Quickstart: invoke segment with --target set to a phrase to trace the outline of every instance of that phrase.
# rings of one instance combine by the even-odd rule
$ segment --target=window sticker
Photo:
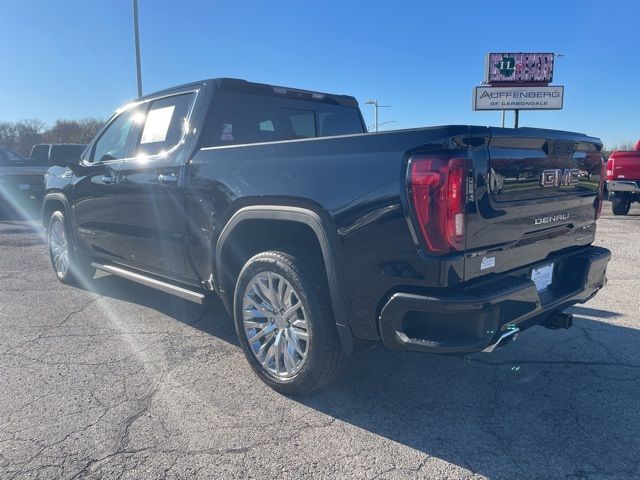
[[[274,132],[275,131],[273,123],[271,120],[266,120],[259,123],[259,127],[260,131],[264,132],[266,131],[270,132]]]
[[[233,128],[232,124],[226,123],[224,125],[223,123],[222,133],[220,139],[220,140],[225,141],[233,141],[234,139],[232,132],[232,128]]]
[[[140,143],[143,144],[159,142],[164,142],[166,138],[173,114],[175,106],[170,106],[153,110],[148,113],[145,125]]]

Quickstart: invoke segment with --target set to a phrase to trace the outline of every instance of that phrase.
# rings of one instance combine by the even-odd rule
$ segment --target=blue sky
[[[564,111],[521,113],[521,125],[579,131],[602,138],[607,145],[640,138],[640,38],[638,31],[640,4],[637,0],[560,0],[527,2],[505,1],[384,1],[253,1],[139,0],[143,85],[145,93],[198,79],[223,76],[357,96],[369,124],[373,122],[371,107],[363,103],[373,97],[392,108],[381,110],[380,122],[395,120],[385,128],[404,128],[442,124],[498,125],[499,112],[474,112],[471,108],[471,88],[482,81],[485,54],[490,51],[552,51],[566,55],[557,60],[555,82],[566,86]],[[51,123],[58,118],[107,117],[115,108],[136,96],[135,64],[130,0],[0,0],[0,43],[3,47],[0,80],[0,121],[35,117]]]

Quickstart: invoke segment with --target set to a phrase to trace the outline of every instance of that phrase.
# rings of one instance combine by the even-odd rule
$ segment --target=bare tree
[[[44,134],[44,143],[80,143],[78,140],[81,134],[81,128],[77,121],[73,120],[57,120],[49,130]]]
[[[46,126],[42,121],[35,119],[26,119],[17,122],[15,125],[16,131],[16,150],[23,155],[29,155],[32,146],[42,141],[43,136]]]
[[[17,149],[17,138],[16,127],[15,123],[11,122],[0,122],[0,145],[5,146],[11,149]]]
[[[33,146],[39,143],[79,143],[88,144],[105,123],[101,120],[93,118],[84,118],[79,120],[58,119],[49,129],[45,123],[37,119],[27,119],[16,122],[0,122],[0,145],[13,149],[24,155],[28,156]]]
[[[633,148],[635,144],[635,142],[631,141],[625,141],[618,144],[611,146],[610,149],[612,151],[628,151],[633,150]]]

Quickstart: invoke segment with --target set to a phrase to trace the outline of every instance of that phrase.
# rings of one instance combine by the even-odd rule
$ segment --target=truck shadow
[[[578,316],[576,311],[575,327],[567,331],[551,331],[536,327],[524,333],[516,343],[492,354],[475,354],[466,358],[425,356],[421,354],[394,352],[378,347],[355,357],[345,377],[334,387],[298,401],[344,422],[489,478],[590,478],[591,474],[617,474],[619,479],[637,476],[640,422],[640,331]],[[615,318],[620,314],[582,307],[577,309],[598,318]]]
[[[582,478],[611,474],[625,479],[637,474],[640,445],[640,368],[640,331],[611,324],[595,319],[615,319],[623,314],[579,306],[574,308],[575,326],[569,330],[551,331],[536,327],[524,333],[516,343],[491,354],[477,354],[467,357],[448,357],[391,351],[379,346],[355,355],[343,377],[336,384],[306,397],[295,397],[290,400],[343,422],[346,429],[355,427],[361,431],[353,436],[354,448],[371,435],[382,437],[390,450],[397,450],[396,464],[409,470],[422,461],[445,461],[488,478]],[[92,290],[100,294],[152,308],[233,345],[238,345],[233,324],[219,301],[204,307],[108,275],[94,279]],[[395,444],[407,447],[423,455],[417,456]]]
[[[613,318],[618,318],[623,316],[621,313],[598,309],[591,308],[582,306],[575,306],[571,308],[571,312],[575,315],[583,315],[589,317],[593,317],[602,319]]]
[[[95,279],[81,287],[100,295],[132,303],[150,308],[181,322],[233,345],[239,346],[233,321],[228,315],[221,302],[213,299],[203,306],[162,292],[139,284],[122,279],[116,276],[98,273]]]
[[[6,205],[0,205],[0,221],[32,221],[40,219],[40,205],[12,208]]]

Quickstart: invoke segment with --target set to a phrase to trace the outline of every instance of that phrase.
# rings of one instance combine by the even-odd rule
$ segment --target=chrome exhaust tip
[[[489,353],[493,352],[498,349],[504,346],[513,342],[518,338],[520,331],[518,328],[514,328],[501,335],[499,339],[482,350],[482,352]]]

